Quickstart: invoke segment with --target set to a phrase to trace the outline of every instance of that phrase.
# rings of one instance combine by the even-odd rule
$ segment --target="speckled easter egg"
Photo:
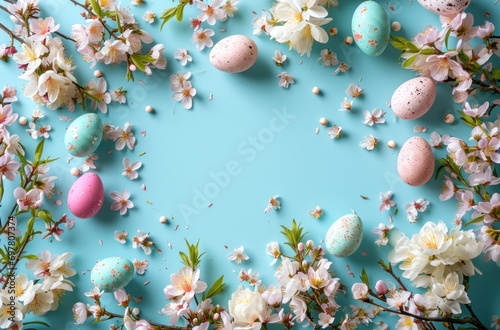
[[[434,156],[431,148],[425,139],[415,136],[406,141],[401,148],[397,161],[397,166],[398,172],[402,180],[409,185],[414,186],[419,186],[425,184],[433,175],[435,164]]]
[[[391,103],[391,107],[397,117],[407,120],[410,120],[418,118],[424,115],[432,106],[436,97],[436,87],[434,82],[432,79],[425,77],[418,77],[409,80],[400,85],[395,91],[392,96]]]
[[[98,213],[102,206],[104,198],[104,190],[102,182],[99,176],[95,173],[86,173],[75,181],[69,191],[67,201],[69,209],[76,217],[83,218],[90,218]]]
[[[383,7],[374,1],[365,1],[359,5],[353,13],[351,25],[353,37],[359,48],[366,54],[372,56],[378,56],[383,52],[388,44],[390,33],[390,19]]]
[[[88,113],[76,118],[70,125],[66,131],[64,141],[66,148],[70,154],[76,157],[85,157],[93,153],[98,147],[101,142],[103,135],[103,125],[99,115],[92,113]]]
[[[250,68],[256,61],[258,54],[257,46],[253,40],[243,35],[232,35],[220,40],[212,49],[209,56],[211,64],[216,68],[222,71],[232,73],[237,73],[242,72]]]
[[[91,272],[91,282],[100,289],[109,292],[113,292],[123,288],[130,282],[134,274],[134,266],[132,262],[122,257],[108,257],[96,263]]]
[[[436,14],[449,17],[453,17],[462,12],[468,7],[472,0],[417,0],[421,5],[428,10]]]
[[[343,216],[334,222],[330,227],[326,235],[325,242],[327,250],[336,257],[346,257],[352,254],[357,250],[361,243],[363,235],[363,223],[357,214],[349,214],[344,216]]]

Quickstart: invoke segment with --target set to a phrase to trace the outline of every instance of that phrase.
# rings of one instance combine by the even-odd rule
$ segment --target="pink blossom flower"
[[[119,289],[113,293],[115,299],[119,304],[119,306],[127,307],[129,305],[130,299],[130,295],[128,295],[124,289]]]
[[[169,320],[171,324],[176,324],[180,318],[185,317],[183,316],[187,315],[190,310],[188,303],[185,299],[180,299],[179,301],[175,301],[168,304],[160,311],[164,315],[170,316],[170,320]],[[168,287],[164,289],[166,290],[169,287],[167,286]]]
[[[393,207],[397,205],[396,204],[393,200],[392,202],[392,195],[393,197],[392,191],[388,191],[385,193],[380,193],[380,197],[381,203],[379,207],[380,212],[388,211],[389,210]]]
[[[86,292],[83,294],[87,297],[91,298],[95,300],[100,298],[103,295],[104,291],[99,289],[99,287],[95,286],[94,286],[91,291]]]
[[[3,178],[4,177],[10,181],[14,181],[15,177],[20,166],[20,163],[12,160],[10,154],[6,153],[4,153],[0,158],[0,174]]]
[[[375,285],[375,289],[378,295],[384,295],[389,292],[389,290],[385,282],[381,280],[378,280]]]
[[[470,13],[459,13],[453,18],[449,24],[450,29],[452,30],[454,35],[462,41],[466,41],[470,40],[476,36],[477,31],[478,27],[473,27],[474,19],[473,15]]]
[[[489,107],[489,102],[486,102],[482,105],[478,107],[472,108],[471,107],[468,102],[466,102],[463,110],[464,112],[465,113],[473,117],[480,117],[484,116]]]
[[[401,290],[400,291],[396,291],[391,294],[387,299],[387,303],[389,307],[393,307],[399,310],[402,310],[404,306],[410,297],[411,293],[407,291]]]
[[[188,65],[187,64],[188,62],[192,62],[192,58],[189,54],[188,50],[184,49],[178,49],[174,54],[174,58],[179,61],[182,66]]]
[[[30,27],[31,31],[34,35],[31,37],[33,40],[37,40],[42,41],[51,36],[51,33],[56,32],[59,28],[59,24],[55,25],[54,19],[49,16],[44,19],[42,18],[32,19],[28,22],[30,22]]]
[[[189,80],[191,76],[191,72],[187,71],[185,72],[177,72],[176,74],[172,74],[169,76],[170,88],[173,92],[174,91],[181,89],[184,83]]]
[[[362,95],[362,87],[354,83],[350,83],[348,87],[345,92],[346,92],[347,95],[355,98],[358,97]]]
[[[367,299],[368,291],[368,286],[364,283],[356,283],[352,285],[351,289],[354,299],[359,300],[363,300]]]
[[[111,205],[111,210],[114,211],[120,210],[120,215],[124,215],[127,213],[128,209],[135,207],[134,206],[133,202],[129,200],[130,196],[130,193],[126,190],[125,190],[120,194],[119,192],[115,191],[110,192],[110,196],[113,200],[114,201]]]
[[[280,197],[277,195],[271,198],[268,203],[268,206],[265,208],[264,213],[268,213],[271,209],[273,209],[277,210],[281,208],[281,204],[278,198]]]
[[[150,323],[149,323],[145,320],[144,319],[140,319],[134,323],[134,330],[153,330],[153,328]],[[192,329],[194,330],[194,328]]]
[[[213,42],[211,38],[214,34],[214,31],[210,29],[204,29],[202,28],[194,31],[192,38],[192,42],[195,43],[197,50],[202,51],[205,47],[209,48],[213,46]]]
[[[4,105],[0,104],[0,127],[4,125],[6,126],[10,126],[17,120],[18,116],[18,114],[14,113],[13,112],[12,106],[9,104]],[[4,98],[3,102],[8,102]]]
[[[498,151],[500,148],[500,140],[496,137],[491,137],[491,139],[483,138],[478,142],[478,146],[480,149],[480,154],[481,158],[485,161],[490,161],[499,164],[500,162],[500,153],[499,155]]]
[[[460,66],[457,62],[451,59],[451,58],[459,54],[455,51],[451,51],[440,55],[431,55],[427,57],[426,62],[428,63],[429,67],[430,74],[433,79],[437,81],[443,81],[448,78],[450,69]]]
[[[111,95],[107,91],[107,84],[105,79],[101,77],[96,84],[94,80],[91,80],[88,86],[90,95],[92,94],[90,107],[94,109],[98,108],[102,113],[107,113],[107,106],[111,101]]]
[[[477,32],[476,34],[479,38],[489,40],[489,38],[493,35],[495,28],[493,24],[491,22],[487,21],[483,24],[485,25],[480,26],[477,28]]]
[[[199,280],[200,270],[198,269],[194,270],[190,267],[182,267],[179,272],[171,275],[171,283],[164,288],[164,292],[168,299],[173,299],[177,297],[183,296],[183,301],[188,302],[193,298],[196,293],[200,293],[205,291],[208,285],[204,282]]]
[[[474,196],[472,192],[468,190],[459,190],[455,193],[455,197],[457,201],[457,207],[456,216],[460,218],[468,211],[472,209],[472,208],[475,204],[474,200]]]
[[[6,85],[5,84],[2,94],[3,103],[12,103],[17,101],[18,100],[16,94],[16,89],[17,88]]]
[[[131,163],[129,159],[126,157],[124,157],[123,160],[124,171],[123,171],[122,175],[125,176],[131,180],[137,179],[138,175],[137,170],[142,167],[142,162],[138,161],[133,162]]]
[[[441,186],[442,190],[442,191],[439,196],[439,200],[443,201],[447,200],[453,197],[457,189],[455,186],[454,182],[447,176],[445,176],[445,180],[443,181],[443,185]]]
[[[322,216],[323,212],[323,211],[320,206],[316,206],[316,208],[311,210],[309,210],[309,213],[313,218],[318,219]]]
[[[198,8],[202,12],[198,15],[198,19],[203,22],[206,21],[209,25],[213,25],[219,20],[224,20],[225,16],[224,10],[221,8],[222,0],[212,0],[210,5],[205,2],[197,0],[196,2]]]
[[[383,116],[385,113],[379,108],[375,108],[371,113],[367,110],[364,111],[364,115],[365,119],[363,123],[369,126],[373,126],[374,124],[378,124],[385,123],[385,118],[384,120]]]
[[[72,309],[73,315],[75,322],[75,324],[83,324],[87,318],[88,316],[88,308],[91,306],[85,304],[81,302],[78,302],[73,305]]]
[[[125,231],[116,231],[115,230],[114,235],[115,240],[122,244],[125,244],[126,242],[127,236],[128,238],[128,233]]]
[[[473,216],[475,218],[479,216],[484,216],[483,221],[484,224],[489,225],[495,222],[500,221],[500,194],[494,193],[491,197],[489,201],[485,202],[480,202],[472,208],[476,210]]]
[[[16,197],[18,208],[19,206],[19,211],[24,211],[30,208],[35,209],[39,208],[42,204],[43,200],[43,192],[37,189],[33,189],[27,192],[21,187],[17,187],[13,192],[15,199]]]
[[[110,41],[112,40],[106,40],[102,49],[95,54],[95,58],[100,62],[104,62],[106,65],[113,64],[118,64],[122,62],[127,60],[127,56],[126,56],[129,51],[129,47],[125,43],[120,40]]]
[[[388,243],[388,236],[389,232],[395,227],[392,224],[386,225],[382,223],[378,225],[379,226],[372,229],[372,232],[379,237],[374,243],[378,246],[387,245]]]
[[[142,233],[142,231],[138,230],[138,235],[133,237],[133,243],[132,247],[135,249],[140,247],[141,248],[142,248],[145,254],[148,255],[152,253],[151,246],[155,244],[154,243],[150,238],[150,234],[149,233],[145,234]]]

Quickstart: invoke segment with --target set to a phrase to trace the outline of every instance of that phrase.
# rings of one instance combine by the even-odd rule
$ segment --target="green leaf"
[[[225,284],[223,281],[224,276],[222,275],[213,283],[207,292],[203,293],[202,300],[208,299],[222,292],[224,288]]]
[[[189,259],[187,255],[184,252],[180,251],[179,254],[184,265],[189,266],[190,262],[189,264]]]
[[[391,271],[392,269],[391,265],[389,264],[390,265],[385,264],[385,263],[381,258],[378,262],[378,263],[382,268],[385,271]]]
[[[196,269],[199,264],[201,261],[201,257],[205,254],[204,252],[200,254],[199,253],[199,241],[195,244],[190,244],[188,240],[186,238],[185,241],[188,249],[187,254],[183,252],[179,252],[179,254],[181,258],[183,263],[187,266],[193,268],[191,269]]]
[[[298,243],[300,243],[303,239],[306,233],[303,232],[303,228],[302,228],[299,223],[298,226],[294,218],[292,221],[292,225],[291,229],[290,229],[285,226],[281,226],[283,230],[283,231],[280,232],[286,237],[287,241],[285,244],[291,247],[295,252],[297,251]]]
[[[436,171],[435,176],[435,180],[437,180],[441,173],[445,168],[445,166],[441,165],[443,166],[438,167],[438,169]]]
[[[412,56],[403,62],[402,67],[405,68],[409,67],[415,60],[419,54],[416,54]]]
[[[492,77],[497,80],[500,80],[500,69],[493,68],[491,74],[492,72]]]
[[[418,52],[423,55],[439,54],[439,52],[437,50],[429,48],[425,48],[427,49],[423,49]]]
[[[24,326],[29,325],[40,325],[50,328],[49,324],[46,323],[41,321],[30,321],[28,322],[24,322],[23,324]]]
[[[143,72],[145,71],[145,66],[143,62],[139,57],[138,54],[133,54],[129,56],[133,63],[137,68],[138,69]]]
[[[366,284],[369,288],[370,286],[369,279],[365,269],[363,268],[361,273],[360,278],[364,284]]]
[[[183,14],[186,3],[181,3],[176,7],[176,11],[175,15],[178,22],[181,22],[183,18]]]
[[[165,10],[160,18],[163,20],[161,25],[160,30],[161,30],[166,23],[175,16],[176,16],[177,8],[178,7],[173,7]]]
[[[451,33],[452,29],[449,29],[446,34],[445,37],[445,46],[448,50],[448,45],[449,37]]]
[[[38,256],[33,254],[26,254],[28,255],[23,255],[22,258],[30,260],[38,260]]]
[[[462,63],[466,63],[466,64],[470,63],[470,59],[464,52],[460,52],[459,54],[458,52],[458,57]]]
[[[38,144],[36,148],[33,163],[32,165],[34,169],[35,168],[37,167],[43,153],[44,143],[45,139],[42,138],[40,142]]]
[[[482,222],[484,218],[484,216],[479,216],[481,217],[477,217],[464,224],[462,228],[464,228],[464,229],[468,226],[475,223]]]
[[[391,43],[395,48],[400,50],[402,51],[406,51],[406,47],[405,43],[409,41],[405,38],[391,35],[390,37],[391,39]]]
[[[100,18],[103,16],[102,9],[98,1],[99,0],[91,0],[91,4],[92,8],[96,15]]]

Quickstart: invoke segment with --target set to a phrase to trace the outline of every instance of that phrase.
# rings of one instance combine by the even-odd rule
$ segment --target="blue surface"
[[[136,275],[126,289],[134,297],[144,297],[139,306],[144,318],[167,324],[168,318],[157,313],[167,303],[162,289],[169,283],[170,275],[181,267],[178,251],[185,251],[184,238],[192,242],[200,240],[200,249],[206,252],[201,267],[203,281],[210,283],[224,273],[228,286],[219,303],[226,305],[231,292],[239,285],[238,273],[241,267],[259,272],[264,283],[272,283],[274,268],[268,266],[272,258],[265,254],[266,244],[272,241],[284,242],[279,225],[290,226],[292,219],[299,220],[309,233],[307,237],[319,243],[323,239],[332,221],[354,210],[364,220],[365,232],[361,247],[353,256],[343,259],[331,259],[336,273],[348,288],[355,282],[364,266],[372,279],[387,279],[376,263],[379,258],[387,259],[388,247],[377,248],[371,230],[381,222],[388,224],[389,212],[379,213],[379,193],[392,190],[400,212],[394,218],[395,226],[409,236],[418,231],[424,222],[442,220],[451,227],[455,208],[454,201],[439,202],[441,181],[432,181],[421,187],[409,187],[397,176],[396,161],[399,148],[408,138],[418,134],[428,140],[430,132],[467,135],[458,121],[451,125],[443,123],[442,115],[460,109],[451,100],[449,86],[439,86],[437,101],[426,115],[414,121],[397,120],[386,103],[396,88],[415,74],[401,68],[398,59],[399,52],[389,45],[382,55],[374,58],[366,56],[355,45],[345,46],[342,38],[350,34],[351,14],[361,1],[341,1],[340,7],[330,9],[333,22],[340,32],[325,45],[315,45],[310,58],[302,57],[262,35],[252,36],[252,19],[264,9],[269,9],[270,2],[262,0],[245,1],[241,0],[235,17],[215,26],[214,42],[230,34],[243,34],[252,38],[260,49],[256,66],[241,74],[229,74],[218,71],[209,64],[208,49],[198,52],[192,43],[189,22],[169,22],[161,32],[158,20],[150,26],[142,21],[142,13],[150,8],[158,15],[172,2],[148,1],[139,7],[131,6],[137,20],[159,42],[166,44],[167,69],[148,77],[137,73],[135,83],[125,83],[125,69],[122,64],[112,68],[97,65],[103,72],[110,90],[123,86],[128,92],[126,105],[111,104],[108,114],[100,115],[104,122],[121,127],[128,121],[132,123],[137,143],[134,150],[115,151],[112,141],[103,142],[98,150],[97,171],[104,183],[105,201],[101,213],[90,219],[77,219],[75,229],[63,233],[63,243],[39,239],[29,246],[32,254],[49,248],[53,253],[71,252],[77,275],[70,279],[76,284],[75,291],[66,295],[59,310],[40,318],[56,329],[91,329],[89,321],[81,326],[74,325],[71,308],[76,301],[92,302],[83,295],[92,288],[89,271],[98,259],[114,256],[149,260],[149,267],[144,276]],[[64,110],[52,111],[42,108],[53,130],[44,153],[60,159],[52,165],[52,174],[58,177],[54,199],[62,199],[62,207],[46,201],[56,217],[69,212],[66,206],[66,195],[75,179],[70,173],[71,167],[80,167],[82,160],[71,159],[63,144],[65,130],[69,123],[57,119],[62,115],[74,119],[83,112],[78,108],[73,114]],[[492,314],[500,314],[500,296],[495,283],[500,271],[493,262],[484,263],[479,256],[474,263],[484,274],[472,277],[470,297],[479,317],[489,326]],[[390,1],[387,5],[395,8],[389,12],[391,20],[402,23],[402,30],[396,34],[410,38],[429,24],[439,25],[438,16],[428,12],[415,2]],[[168,82],[168,74],[188,70],[192,72],[192,82],[197,91],[192,110],[186,110],[172,100]],[[60,23],[62,32],[69,33],[71,24],[77,23],[79,9],[66,0],[41,1],[42,15],[49,13]],[[10,64],[0,63],[2,75],[0,84],[17,85],[20,101],[13,106],[20,115],[29,116],[36,105],[22,95],[22,81],[16,78],[20,73],[12,60]],[[332,75],[333,67],[324,67],[317,61],[320,51],[328,47],[352,68],[347,74]],[[110,210],[110,191],[130,190],[135,207],[124,216]],[[409,225],[402,205],[422,197],[432,202],[417,224]],[[483,12],[489,10],[493,24],[500,28],[500,13],[491,0],[478,0],[470,6],[478,24],[482,24]],[[158,250],[147,256],[139,249],[132,249],[131,239],[137,231],[150,232]],[[363,87],[363,96],[355,100],[352,112],[338,112],[348,84],[354,82]],[[371,110],[378,107],[386,111],[386,123],[372,128],[363,124],[363,110]],[[126,156],[132,161],[141,160],[143,164],[137,180],[131,181],[122,176],[122,159]],[[344,133],[339,140],[331,140],[317,121],[324,116],[332,123],[343,127]],[[242,244],[251,259],[240,266],[227,259],[227,254]],[[75,53],[77,79],[85,82],[94,77],[88,65]],[[177,48],[187,48],[193,57],[193,63],[184,68],[172,57]],[[295,76],[296,83],[287,90],[279,88],[277,74],[286,71]],[[369,152],[359,147],[359,142],[369,133],[380,139],[375,151]],[[268,201],[274,195],[280,195],[283,209],[263,214]],[[127,244],[121,245],[112,238],[114,230],[126,230],[130,234]],[[282,67],[276,67],[271,58],[277,48],[289,57]],[[20,135],[30,151],[36,144],[16,123],[12,130]],[[326,212],[318,221],[307,213],[318,204]],[[104,300],[111,310],[120,311],[109,294]],[[414,124],[429,127],[426,133],[413,133]],[[161,215],[175,218],[164,226],[158,220]],[[385,144],[392,139],[399,145],[396,149],[388,149]],[[14,202],[7,192],[2,204],[9,205]],[[152,115],[143,110],[148,104],[156,110]],[[321,95],[310,93],[313,86],[321,88]],[[9,24],[8,16],[1,12],[0,20]],[[110,324],[104,323],[91,328],[107,329]],[[383,318],[394,326],[397,317]],[[348,299],[343,301],[343,309],[355,301]],[[347,263],[357,278],[348,276]],[[186,18],[196,12],[194,8],[187,11]],[[444,155],[442,151],[435,151],[436,159]],[[3,33],[0,42],[8,42]]]

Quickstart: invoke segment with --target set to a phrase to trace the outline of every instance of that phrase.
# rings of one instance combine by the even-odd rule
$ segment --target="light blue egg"
[[[341,258],[346,257],[354,253],[360,246],[363,236],[363,223],[357,214],[348,214],[335,221],[330,227],[326,235],[325,242],[327,250],[335,256]]]
[[[378,56],[383,52],[388,44],[390,35],[390,23],[389,16],[381,5],[374,1],[369,0],[362,3],[357,7],[353,14],[351,27],[352,29],[353,38],[360,49],[366,54],[372,56]]]
[[[99,116],[93,113],[89,113],[80,116],[73,121],[68,128],[65,135],[64,141],[66,148],[70,154],[76,157],[85,157],[93,153],[98,147],[101,142],[103,134],[103,125]]]
[[[91,282],[100,289],[109,292],[113,292],[123,288],[130,282],[133,277],[135,269],[133,263],[127,259],[122,257],[109,257],[96,263],[91,272]]]

